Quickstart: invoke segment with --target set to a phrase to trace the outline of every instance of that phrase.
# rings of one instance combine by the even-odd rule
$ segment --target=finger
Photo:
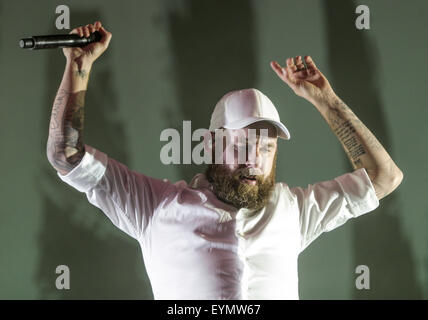
[[[279,64],[278,62],[274,61],[273,60],[270,64],[273,70],[279,74],[283,74],[283,69]]]
[[[282,67],[275,61],[270,63],[272,68],[280,79],[281,79],[289,85],[290,85],[290,81],[288,77],[287,76],[287,68]]]
[[[81,37],[83,37],[83,32],[82,27],[78,27],[74,29],[69,33],[72,34],[77,34]]]
[[[72,29],[69,33],[70,34],[79,34],[79,30],[78,29],[80,28],[76,28]]]
[[[295,64],[297,68],[297,70],[305,69],[305,65],[303,64],[302,57],[300,56],[296,56],[295,59]]]
[[[300,70],[302,71],[296,70],[292,71],[290,67],[287,67],[287,77],[289,81],[295,85],[297,85],[298,82],[305,79],[307,75],[307,70]],[[294,69],[297,69],[296,65],[295,67],[294,65]]]
[[[89,37],[90,33],[88,28],[89,27],[85,26],[81,29],[83,29],[83,32],[85,37]]]
[[[89,30],[90,33],[92,33],[96,31],[94,25],[90,24],[87,25],[87,26]]]
[[[308,68],[308,69],[312,70],[316,70],[317,68],[314,62],[310,56],[305,56],[305,61]]]
[[[305,60],[308,67],[309,74],[313,75],[318,74],[324,77],[323,73],[318,69],[313,60],[311,56],[307,56],[306,58],[305,56]]]
[[[94,24],[95,29],[98,31],[101,27],[102,25],[100,21],[96,21]]]
[[[296,86],[296,81],[291,78],[292,74],[289,71],[290,68],[284,68],[282,73],[281,78],[288,86],[294,90],[295,88],[296,90],[297,84]]]
[[[298,69],[297,68],[294,63],[293,58],[288,58],[286,61],[287,66],[290,72],[294,72]]]
[[[272,66],[279,77],[285,82],[293,89],[295,89],[296,85],[294,79],[293,81],[292,74],[293,76],[291,69],[293,66],[291,67],[288,65],[292,63],[287,58],[287,67],[282,67],[277,63],[275,62],[274,61]]]

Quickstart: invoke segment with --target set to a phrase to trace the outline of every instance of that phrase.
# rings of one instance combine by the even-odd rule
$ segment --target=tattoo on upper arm
[[[53,164],[56,169],[62,172],[68,172],[80,161],[84,154],[84,146],[82,138],[83,132],[84,108],[84,103],[85,91],[81,91],[73,93],[60,89],[57,95],[53,106],[50,124],[49,135],[47,149],[48,154],[53,155]]]

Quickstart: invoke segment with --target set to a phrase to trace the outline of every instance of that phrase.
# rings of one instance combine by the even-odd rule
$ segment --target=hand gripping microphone
[[[57,48],[70,47],[83,47],[91,43],[100,41],[102,37],[98,31],[94,31],[96,32],[90,34],[89,38],[81,37],[77,34],[55,35],[49,35],[33,36],[29,38],[24,38],[19,41],[19,46],[24,49],[32,49],[30,50],[39,49]]]

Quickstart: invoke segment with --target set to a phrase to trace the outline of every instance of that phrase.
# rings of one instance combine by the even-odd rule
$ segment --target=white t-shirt
[[[297,187],[290,188],[286,183],[277,182],[269,203],[257,214],[249,216],[247,208],[239,210],[217,199],[203,173],[196,175],[190,184],[183,181],[175,183],[153,178],[131,170],[122,163],[85,144],[86,152],[80,163],[66,175],[58,174],[61,179],[87,196],[89,202],[101,209],[117,227],[139,242],[155,299],[298,299],[298,255],[322,233],[343,225],[348,220],[378,208],[379,202],[372,184],[364,168],[340,176],[332,180],[312,184],[305,188]]]

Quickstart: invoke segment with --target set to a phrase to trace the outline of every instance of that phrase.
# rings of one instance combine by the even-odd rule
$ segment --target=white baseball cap
[[[216,105],[212,114],[209,130],[214,131],[219,128],[232,129],[240,129],[257,122],[263,121],[267,121],[271,123],[277,128],[278,136],[283,139],[288,140],[291,138],[288,130],[281,122],[277,110],[269,98],[257,89],[249,88],[230,92],[224,95]]]

